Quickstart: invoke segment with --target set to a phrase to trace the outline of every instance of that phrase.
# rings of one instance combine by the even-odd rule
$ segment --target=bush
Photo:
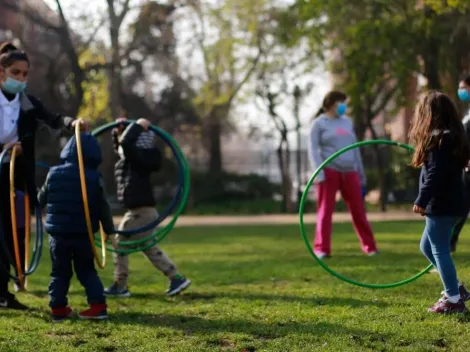
[[[195,206],[208,203],[217,203],[221,202],[247,200],[272,199],[274,194],[277,190],[275,186],[269,182],[267,178],[257,175],[240,175],[225,173],[218,174],[204,173],[192,173],[191,189],[193,200]]]

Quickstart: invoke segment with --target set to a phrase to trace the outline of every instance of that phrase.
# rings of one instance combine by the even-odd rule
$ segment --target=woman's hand
[[[413,208],[413,212],[419,214],[423,216],[425,215],[425,209],[420,207],[416,205],[414,205]]]

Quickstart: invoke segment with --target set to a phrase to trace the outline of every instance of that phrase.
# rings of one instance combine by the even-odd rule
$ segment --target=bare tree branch
[[[395,95],[399,89],[399,84],[397,83],[384,95],[386,96],[381,97],[381,102],[376,108],[372,110],[372,116],[374,117],[376,116],[385,109],[388,104]]]
[[[121,12],[118,16],[117,21],[118,19],[118,27],[121,27],[123,21],[128,12],[129,12],[130,8],[129,3],[130,5],[130,0],[125,0],[122,11]]]

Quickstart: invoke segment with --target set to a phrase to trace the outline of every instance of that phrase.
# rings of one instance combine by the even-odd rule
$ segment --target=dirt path
[[[179,217],[175,227],[207,226],[240,225],[269,225],[296,224],[300,223],[298,214],[274,214],[272,215],[253,215],[227,216],[223,215],[217,216],[183,216]],[[371,221],[399,221],[422,220],[422,218],[410,212],[392,212],[388,213],[369,213],[367,218]],[[333,221],[342,223],[346,222],[350,222],[350,217],[349,213],[335,213],[333,217]],[[311,224],[316,222],[316,214],[309,214],[304,217],[304,221]],[[116,225],[119,223],[122,217],[114,217]],[[167,219],[164,224],[169,223]]]

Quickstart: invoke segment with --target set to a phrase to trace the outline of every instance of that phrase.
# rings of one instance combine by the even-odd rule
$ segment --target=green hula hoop
[[[431,264],[419,273],[407,279],[398,282],[385,284],[373,284],[360,282],[346,277],[333,270],[316,255],[309,241],[304,222],[304,210],[310,188],[321,171],[335,159],[350,150],[364,146],[375,145],[387,145],[399,147],[409,151],[414,151],[413,147],[409,145],[386,140],[369,140],[355,143],[338,151],[325,160],[316,170],[308,182],[302,196],[299,208],[300,226],[301,235],[310,253],[320,266],[330,274],[339,279],[350,284],[366,288],[381,289],[394,288],[413,282],[431,270],[434,265]]]
[[[174,146],[183,166],[183,192],[179,204],[171,221],[165,226],[157,230],[151,235],[141,239],[122,241],[118,244],[120,248],[114,248],[109,240],[106,247],[108,251],[123,255],[144,251],[152,247],[162,241],[173,229],[179,217],[184,210],[188,201],[190,189],[190,169],[186,158],[183,152],[173,137],[163,130],[157,127],[152,125],[151,128],[160,132]],[[114,123],[109,123],[92,131],[93,136],[94,135],[107,128]],[[101,244],[99,241],[95,240],[96,245],[101,249]]]

